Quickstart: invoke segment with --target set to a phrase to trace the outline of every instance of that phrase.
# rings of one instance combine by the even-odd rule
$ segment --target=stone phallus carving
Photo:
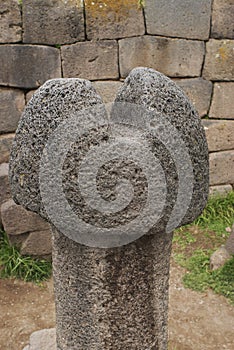
[[[57,79],[48,81],[34,95],[27,106],[18,126],[12,150],[10,164],[10,179],[14,200],[29,210],[36,212],[51,223],[53,242],[53,265],[55,285],[57,346],[60,350],[84,349],[103,350],[142,349],[167,349],[167,323],[169,262],[173,229],[194,220],[204,208],[208,194],[208,150],[204,132],[198,115],[180,88],[164,75],[150,68],[136,68],[129,75],[120,89],[112,106],[105,106],[89,81],[78,79]]]

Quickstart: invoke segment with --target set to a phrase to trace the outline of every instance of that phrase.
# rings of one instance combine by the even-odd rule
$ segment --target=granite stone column
[[[53,230],[53,272],[55,285],[57,342],[58,350],[102,350],[106,349],[125,350],[162,350],[167,349],[168,286],[169,280],[169,268],[172,234],[168,233],[143,236],[134,242],[122,247],[105,249],[87,247],[71,240],[56,230]],[[66,250],[69,254],[63,254]]]
[[[12,149],[10,164],[10,181],[14,200],[29,210],[34,211],[52,224],[53,268],[55,287],[57,344],[58,350],[167,350],[167,330],[169,265],[173,230],[194,220],[202,211],[207,201],[209,186],[208,149],[204,131],[199,116],[181,89],[171,80],[155,70],[147,68],[136,68],[131,72],[118,92],[112,107],[106,106],[89,81],[80,79],[60,79],[50,80],[37,90],[27,106],[19,123]]]

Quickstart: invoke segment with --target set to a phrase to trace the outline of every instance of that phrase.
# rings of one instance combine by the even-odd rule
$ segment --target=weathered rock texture
[[[205,63],[203,71],[203,77],[206,79],[215,81],[220,80],[228,81],[229,80],[234,80],[234,57],[233,53],[234,47],[234,40],[220,40],[210,39],[206,44],[206,48],[207,52],[205,58]]]
[[[209,110],[211,100],[212,88],[212,84],[211,82],[201,78],[196,78],[192,79],[175,79],[176,84],[179,85],[186,94],[198,112],[201,117],[207,115]]]
[[[178,77],[177,82],[192,101],[201,116],[227,120],[233,119],[233,87],[231,83],[233,79],[233,31],[234,27],[233,14],[233,0],[214,0],[211,8],[211,0],[194,0],[146,0],[144,9],[137,7],[138,0],[119,1],[109,0],[104,1],[48,0],[24,0],[21,7],[18,0],[0,0],[0,106],[0,164],[7,161],[13,132],[16,130],[17,123],[24,104],[23,95],[26,95],[26,103],[33,93],[31,89],[36,89],[47,80],[63,76],[70,77],[82,77],[94,80],[109,80],[96,82],[94,86],[106,103],[111,101],[120,82],[112,81],[126,76],[131,69],[139,65],[153,67],[172,77]],[[233,150],[232,124],[215,123],[212,119],[206,130],[210,151],[215,152]],[[212,182],[221,189],[220,176],[214,176],[214,172],[220,172],[219,167],[212,169]],[[223,165],[227,172],[233,171],[229,163]],[[214,93],[211,95],[211,84],[214,80]],[[228,176],[221,181],[230,180],[232,177]],[[230,188],[230,182],[223,184]]]
[[[4,88],[0,88],[0,134],[10,132],[14,132],[16,129],[21,115],[25,106],[25,101],[24,94],[21,90],[17,89]],[[2,157],[1,153],[0,157]]]
[[[209,38],[210,23],[209,23],[211,12],[211,0],[185,0],[147,0],[145,3],[145,9],[147,33],[151,34],[167,36],[205,40]]]
[[[56,345],[56,333],[54,328],[50,329],[45,329],[33,332],[30,337],[29,345],[23,348],[25,349],[22,350],[57,350]]]
[[[144,19],[142,9],[139,8],[137,0],[121,0],[117,1],[113,0],[108,0],[104,2],[95,1],[89,0],[85,0],[86,25],[87,31],[87,35],[88,39],[112,39],[119,38],[128,37],[145,34],[145,30]]]
[[[8,169],[9,167],[7,163],[2,163],[4,164],[0,164],[0,208],[2,204],[11,198],[10,185],[9,186],[8,175]],[[0,209],[0,227],[2,226],[1,211]]]
[[[60,54],[58,49],[44,46],[26,45],[4,45],[0,47],[1,66],[0,77],[0,84],[6,86],[10,85],[14,87],[29,88],[37,88],[47,80],[53,78],[61,76],[61,69]]]
[[[8,163],[9,162],[9,158],[11,146],[15,135],[13,133],[11,134],[1,135],[0,138],[0,164],[4,163]]]
[[[234,82],[224,83],[219,82],[214,84],[214,91],[210,112],[210,118],[227,119],[234,119],[234,97],[233,99],[234,93]]]
[[[192,41],[180,39],[172,39],[164,37],[146,36],[130,38],[123,39],[119,41],[119,48],[120,70],[121,77],[126,77],[133,68],[139,66],[146,66],[157,70],[171,77],[193,77],[200,76],[204,52],[204,43],[200,41]]]
[[[210,154],[210,185],[221,184],[234,184],[234,150],[229,150],[231,151],[225,151],[221,152],[213,153]]]
[[[0,5],[0,43],[11,43],[20,42],[21,40],[21,34],[22,30],[20,6],[19,5],[19,1],[17,0],[1,0]]]
[[[82,1],[70,0],[61,0],[57,1],[53,0],[23,0],[23,21],[24,25],[23,40],[24,43],[32,43],[56,45],[66,44],[84,40],[85,39],[84,28],[84,21]]]
[[[68,46],[63,46],[61,50],[62,57],[63,73],[65,78],[75,77],[84,78],[92,80],[105,79],[116,79],[119,77],[118,68],[118,49],[117,42],[113,40],[103,41],[79,43]]]
[[[209,120],[205,119],[204,121],[203,119],[203,125],[205,129],[206,136],[208,143],[209,150],[212,152],[226,150],[230,150],[234,149],[234,121],[222,120]]]
[[[49,81],[36,91],[26,109],[19,124],[12,150],[10,164],[10,178],[14,199],[26,208],[36,212],[52,223],[53,237],[53,262],[55,285],[57,336],[57,348],[61,350],[98,349],[108,350],[137,349],[153,349],[164,350],[167,346],[167,322],[169,266],[172,237],[172,232],[166,229],[175,205],[181,219],[175,226],[191,222],[204,208],[208,195],[208,150],[204,132],[198,115],[181,89],[165,76],[151,69],[139,68],[133,70],[117,94],[110,117],[112,121],[120,124],[123,120],[129,127],[127,133],[122,130],[121,139],[139,142],[144,147],[143,135],[154,157],[159,159],[165,178],[166,203],[163,207],[161,217],[144,236],[129,244],[121,246],[105,244],[98,246],[93,243],[100,240],[101,229],[122,226],[135,218],[139,201],[142,207],[147,205],[143,195],[146,191],[149,198],[151,182],[146,188],[147,179],[144,174],[133,176],[124,169],[134,170],[134,175],[142,171],[140,165],[129,163],[123,150],[118,148],[115,159],[111,161],[110,170],[107,165],[97,176],[97,180],[100,184],[99,190],[108,198],[115,194],[116,181],[115,177],[128,176],[134,188],[134,196],[127,210],[127,215],[116,213],[109,215],[93,209],[82,197],[77,183],[78,175],[76,171],[92,145],[111,143],[116,136],[106,125],[85,133],[70,146],[61,170],[63,178],[63,190],[68,202],[78,217],[95,228],[95,236],[89,248],[80,241],[55,228],[53,219],[45,209],[45,204],[39,181],[42,153],[49,138],[65,120],[67,125],[72,115],[82,114],[82,121],[89,128],[89,117],[86,108],[95,106],[94,117],[100,120],[107,118],[102,102],[89,81],[78,79],[59,79]],[[178,164],[177,150],[181,154],[180,149],[172,151],[171,143],[179,132],[179,142],[186,151],[191,162],[191,175],[187,170],[184,177],[180,175],[189,164]],[[191,197],[186,208],[182,208],[182,203],[176,201],[181,195],[181,186],[189,180],[194,186],[184,188],[185,201],[190,190]],[[172,138],[166,141],[155,135],[155,126],[158,122],[161,127],[161,132],[172,133]],[[58,201],[57,194],[53,192],[50,183],[47,195],[53,195],[53,206]],[[134,118],[139,129],[131,129],[131,122]],[[127,236],[129,231],[122,229],[120,237]],[[145,113],[134,114],[140,106]],[[135,139],[140,130],[142,137]],[[50,169],[46,179],[50,182]],[[132,105],[130,109],[126,109],[128,104]],[[59,211],[62,204],[58,203]]]
[[[80,245],[68,239],[60,233],[54,231],[53,238],[53,259],[55,287],[57,330],[57,345],[59,350],[107,349],[126,350],[136,349],[140,350],[153,348],[162,350],[167,348],[167,323],[169,260],[171,245],[171,234],[162,234],[146,236],[141,238],[135,242],[123,247],[110,249],[94,249]],[[69,251],[68,255],[63,254],[64,250]]]
[[[234,20],[233,22],[234,14],[234,4],[233,0],[213,0],[213,4],[212,25],[211,36],[215,38],[225,38],[234,39]]]

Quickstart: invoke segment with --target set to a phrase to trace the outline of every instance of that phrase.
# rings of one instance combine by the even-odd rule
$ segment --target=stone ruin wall
[[[111,102],[122,82],[132,68],[139,66],[151,67],[167,75],[178,83],[194,104],[203,120],[210,152],[210,182],[211,190],[226,191],[232,190],[234,185],[234,50],[234,0],[145,0],[144,8],[139,7],[137,0],[1,0],[0,5],[0,191],[1,214],[0,219],[12,242],[19,244],[23,253],[35,255],[49,255],[51,250],[49,228],[36,214],[29,213],[12,202],[7,178],[10,147],[23,109],[35,90],[47,80],[60,77],[68,78],[72,77],[85,78],[92,81],[97,91],[102,95],[104,102]]]

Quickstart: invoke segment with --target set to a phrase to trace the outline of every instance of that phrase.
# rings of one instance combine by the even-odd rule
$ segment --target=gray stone
[[[200,118],[183,92],[174,82],[152,69],[139,68],[132,71],[119,91],[112,108],[109,121],[100,97],[96,93],[90,82],[79,79],[60,79],[49,81],[36,91],[26,108],[18,127],[10,161],[10,179],[14,199],[26,208],[38,213],[52,223],[53,264],[55,285],[57,341],[57,350],[100,349],[153,349],[164,350],[167,346],[167,323],[169,266],[173,228],[191,222],[204,208],[208,195],[208,149]],[[94,167],[82,169],[82,165],[88,158],[93,149],[100,150],[96,157],[91,160],[98,163],[98,171],[95,175],[95,185],[107,203],[106,212],[101,205],[95,209],[95,200],[91,201],[82,192],[82,175],[86,186],[94,196],[90,172],[94,172]],[[130,195],[133,199],[121,210],[109,211],[112,205],[120,197],[118,192],[121,178],[129,179],[134,190]],[[145,216],[137,227],[137,232],[131,232],[131,223],[147,209],[151,200],[154,177],[148,178],[152,171],[156,176],[156,183],[160,185],[152,203],[153,212]],[[65,155],[57,173],[57,157],[60,142]],[[80,219],[78,227],[73,226],[70,233],[67,226],[74,216]],[[160,206],[161,212],[148,229],[148,223]],[[88,224],[88,231],[83,239],[81,222]],[[105,149],[116,144],[109,160]],[[72,138],[73,131],[78,124],[79,134]],[[129,183],[120,194],[129,194]],[[61,199],[59,193],[61,187],[65,198],[65,204]],[[63,210],[67,208],[69,202],[69,215],[63,215]],[[98,120],[101,124],[92,124],[90,120]],[[59,128],[69,131],[60,135]],[[116,236],[109,235],[105,232],[115,232]],[[91,106],[93,115],[88,111]],[[50,197],[53,202],[48,206]],[[156,159],[160,166],[155,166]],[[58,139],[59,144],[53,144]]]
[[[234,80],[234,57],[233,53],[234,47],[234,40],[220,40],[210,39],[206,44],[206,51],[205,62],[203,72],[203,77],[208,80],[212,80],[214,81],[219,80],[230,81]]]
[[[230,151],[219,152],[210,154],[210,185],[229,184],[234,184],[234,150],[230,150]]]
[[[36,88],[43,84],[47,80],[53,78],[61,77],[61,69],[60,52],[58,49],[50,47],[35,45],[4,45],[0,47],[1,64],[0,77],[0,84],[2,85],[25,88],[31,89]]]
[[[30,344],[23,349],[24,350],[57,350],[56,345],[56,333],[54,328],[50,328],[52,329],[45,329],[33,332],[30,337]]]
[[[233,224],[231,233],[225,244],[225,248],[230,255],[233,255],[234,253],[234,224]]]
[[[212,23],[211,36],[215,38],[225,38],[234,39],[234,24],[233,20],[234,16],[234,5],[233,0],[214,0],[213,2],[212,13]]]
[[[180,137],[189,151],[189,154],[193,168],[194,176],[194,190],[191,201],[191,204],[182,222],[183,223],[191,221],[201,212],[205,204],[208,193],[208,150],[204,131],[199,117],[196,111],[183,92],[175,83],[158,72],[151,69],[142,68],[138,68],[133,70],[125,81],[124,85],[117,95],[116,102],[125,102],[133,104],[147,106],[147,108],[154,108],[155,111],[165,116],[176,129],[180,131]],[[173,169],[171,160],[161,143],[154,142],[153,148],[160,160],[164,159],[165,163],[164,171],[169,176],[167,181],[168,191],[171,199],[167,198],[167,206],[165,208],[165,217],[167,217],[167,212],[170,212],[172,204],[175,200],[175,196],[176,180],[176,176]],[[166,142],[166,149],[169,145]],[[174,155],[172,160],[175,162]],[[180,153],[181,159],[183,157]]]
[[[1,135],[0,138],[0,164],[4,163],[8,163],[9,161],[10,150],[11,148],[12,142],[14,138],[15,134],[8,134],[4,135]]]
[[[193,104],[195,108],[198,112],[201,117],[207,115],[210,106],[212,90],[212,83],[204,79],[200,78],[196,78],[192,79],[176,79],[175,81],[182,89],[186,94],[190,100]]]
[[[17,128],[18,122],[25,106],[25,101],[24,94],[21,90],[15,89],[4,88],[0,88],[0,133],[14,132]]]
[[[118,81],[96,81],[92,83],[97,92],[102,98],[104,103],[109,103],[114,102],[114,100],[116,96],[117,91],[119,90],[122,85],[122,82]]]
[[[23,22],[24,26],[23,39],[23,43],[31,43],[55,45],[67,44],[85,40],[84,28],[83,1],[69,0],[64,1],[48,0],[23,0]]]
[[[53,261],[55,288],[57,339],[57,350],[64,350],[102,349],[109,350],[135,349],[139,350],[146,349],[156,349],[163,350],[167,348],[167,321],[168,299],[169,269],[169,262],[172,234],[161,233],[142,237],[129,245],[111,249],[91,248],[74,242],[55,230],[53,234]]]
[[[32,90],[26,93],[26,103],[28,103],[32,97],[36,90]]]
[[[147,33],[166,36],[205,40],[209,38],[211,7],[212,0],[173,0],[147,0],[145,3],[145,10]]]
[[[200,76],[204,53],[204,43],[200,41],[194,41],[179,39],[172,39],[163,37],[145,36],[140,37],[123,39],[119,41],[119,49],[120,71],[121,77],[126,77],[132,69],[138,66],[147,66],[155,69],[171,77],[193,77]]]
[[[234,149],[234,121],[222,120],[210,120],[206,119],[202,121],[205,130],[206,136],[208,143],[208,147],[210,152],[219,151],[223,151],[231,149]]]
[[[141,35],[145,34],[145,29],[143,13],[135,0],[127,1],[123,0],[115,1],[107,1],[102,4],[99,2],[95,2],[91,0],[86,0],[85,3],[86,30],[88,39],[111,39],[129,37],[134,36]]]
[[[22,30],[21,25],[21,15],[20,8],[18,0],[1,0],[0,5],[0,43],[13,43],[21,41],[21,34]]]
[[[209,192],[210,196],[222,195],[226,195],[227,194],[233,190],[232,186],[229,184],[227,185],[222,185],[214,186],[210,186],[210,188]]]
[[[223,83],[219,82],[214,84],[214,90],[211,107],[210,112],[210,117],[213,118],[234,119],[234,97],[233,99],[234,93],[234,83],[230,82],[227,82]]]
[[[9,167],[7,163],[2,163],[4,164],[0,164],[0,208],[2,204],[11,198],[11,194],[9,182],[8,177],[8,173]],[[2,226],[1,211],[0,209],[0,226]]]
[[[107,79],[116,79],[119,77],[118,68],[118,46],[116,40],[102,40],[104,41],[91,42],[79,43],[67,46],[62,46],[61,50],[62,58],[63,72],[63,76],[69,78],[76,77],[88,79],[92,80]]]
[[[41,231],[41,230],[29,233],[29,235],[23,243],[20,250],[21,254],[25,255],[36,256],[46,256],[51,254],[52,252],[51,239],[51,233],[49,229]]]
[[[215,270],[221,268],[231,257],[231,256],[228,252],[224,246],[222,246],[218,249],[211,255],[210,260],[210,268],[211,270]]]
[[[1,206],[1,215],[4,229],[8,235],[19,235],[23,233],[26,233],[34,231],[48,231],[50,228],[49,224],[42,219],[38,214],[27,211],[22,206],[15,204],[13,200],[9,199],[8,201],[4,202]]]

